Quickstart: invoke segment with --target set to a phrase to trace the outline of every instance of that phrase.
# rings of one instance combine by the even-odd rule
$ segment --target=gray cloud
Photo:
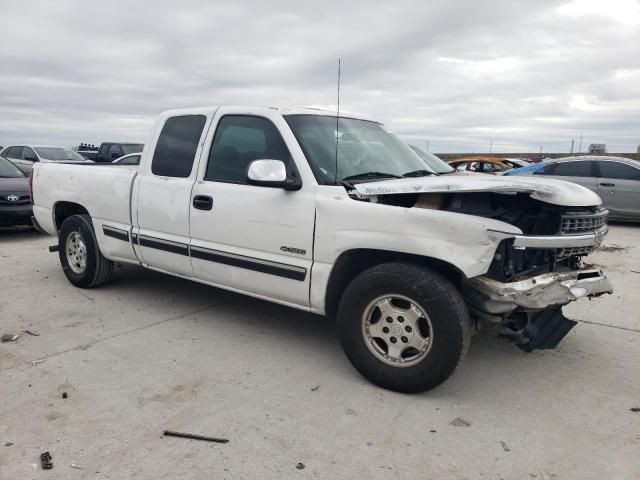
[[[584,135],[583,143],[607,143],[612,151],[632,151],[640,141],[640,3],[636,0],[593,0],[520,2],[497,0],[489,3],[466,0],[447,2],[344,2],[239,1],[234,3],[209,1],[101,2],[66,0],[35,2],[2,0],[3,33],[0,48],[0,144],[23,141],[71,145],[82,141],[145,140],[154,115],[169,108],[223,104],[298,105],[336,105],[336,58],[343,58],[342,106],[349,111],[364,113],[381,121],[407,139],[425,146],[427,139],[433,151],[486,151],[492,139],[495,151],[568,150],[571,139]]]

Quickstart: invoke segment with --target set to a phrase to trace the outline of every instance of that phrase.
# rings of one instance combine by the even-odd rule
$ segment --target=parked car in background
[[[129,154],[142,152],[144,145],[137,143],[115,142],[102,142],[96,155],[95,162],[106,162],[110,163],[114,160]]]
[[[116,164],[129,165],[139,165],[141,157],[141,153],[134,153],[136,154],[131,154],[123,156],[113,161],[112,163]]]
[[[582,185],[597,193],[602,198],[603,206],[609,210],[610,218],[628,221],[640,221],[640,162],[622,157],[604,156],[575,156],[546,161],[542,163],[519,169],[506,172],[504,175],[538,175],[568,181]]]
[[[92,144],[81,143],[81,144],[73,148],[73,150],[80,154],[85,158],[89,160],[95,161],[98,153],[98,147]]]
[[[528,166],[531,165],[531,162],[527,160],[518,158],[501,158],[502,162],[507,164],[508,165],[513,168],[523,168]]]
[[[19,145],[7,146],[0,154],[10,160],[24,172],[29,175],[34,163],[39,162],[92,163],[91,161],[86,159],[76,152],[69,148],[54,146]]]
[[[488,157],[482,157],[467,157],[454,160],[448,162],[449,165],[458,171],[471,171],[480,173],[497,174],[513,168],[516,164],[510,163],[500,158]]]
[[[0,227],[13,226],[32,225],[31,217],[32,215],[32,209],[29,192],[28,179],[24,172],[6,158],[0,156]]]

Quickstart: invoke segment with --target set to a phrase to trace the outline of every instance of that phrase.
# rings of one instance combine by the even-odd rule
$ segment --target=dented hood
[[[597,206],[601,204],[601,199],[597,194],[583,186],[564,181],[545,178],[538,178],[530,176],[496,176],[480,174],[472,175],[461,175],[453,173],[444,175],[412,178],[395,179],[355,184],[355,190],[364,195],[376,195],[414,193],[446,193],[469,192],[520,193],[529,193],[532,198],[547,203],[564,206]]]

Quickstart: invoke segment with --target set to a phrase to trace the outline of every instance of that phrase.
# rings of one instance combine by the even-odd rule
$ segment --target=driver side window
[[[34,150],[29,147],[23,147],[22,156],[23,160],[35,162],[38,161],[38,158],[34,151]]]
[[[291,161],[291,155],[285,143],[275,125],[270,121],[261,117],[237,115],[226,115],[220,119],[218,124],[209,156],[205,180],[245,184],[248,166],[254,160],[263,159],[282,160],[288,167]]]

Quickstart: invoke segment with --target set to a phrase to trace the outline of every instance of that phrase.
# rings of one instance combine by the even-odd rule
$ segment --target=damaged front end
[[[580,298],[593,298],[613,291],[611,283],[600,269],[585,269],[581,259],[598,248],[607,232],[607,211],[596,207],[588,209],[559,209],[557,215],[548,217],[545,223],[546,235],[504,235],[487,274],[465,280],[463,290],[470,312],[478,319],[478,326],[497,324],[505,325],[521,335],[520,347],[528,352],[534,349],[554,348],[577,323],[564,317],[561,307]],[[498,237],[503,235],[499,232],[493,232]]]
[[[512,282],[503,283],[486,276],[475,277],[466,281],[465,290],[465,299],[471,312],[478,320],[480,325],[505,324],[512,330],[521,334],[520,348],[528,352],[536,349],[555,348],[565,335],[576,325],[575,321],[567,319],[562,313],[561,307],[580,298],[592,298],[613,291],[611,284],[601,271],[596,269],[575,271],[555,272],[543,274]]]
[[[539,348],[554,348],[576,323],[562,315],[562,306],[581,298],[590,298],[612,292],[612,285],[599,269],[585,269],[583,258],[598,248],[607,232],[607,210],[601,207],[601,200],[595,193],[579,185],[546,179],[509,177],[505,178],[477,175],[449,176],[379,182],[355,186],[359,195],[367,201],[406,208],[419,208],[480,217],[517,227],[519,234],[487,227],[487,232],[497,245],[493,258],[484,275],[463,279],[460,289],[478,328],[493,325],[502,325],[521,335],[520,347],[527,351]]]

